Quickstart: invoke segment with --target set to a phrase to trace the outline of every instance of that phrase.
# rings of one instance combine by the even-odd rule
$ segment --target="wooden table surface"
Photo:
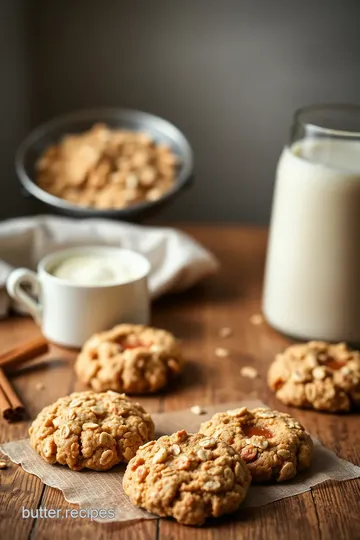
[[[273,397],[266,385],[266,370],[275,354],[291,342],[264,324],[256,326],[249,321],[251,315],[259,313],[267,233],[264,229],[232,227],[187,226],[183,228],[216,254],[222,264],[221,272],[185,294],[169,296],[156,302],[153,308],[153,324],[171,331],[183,339],[187,362],[184,374],[170,392],[139,399],[150,412],[167,411],[184,408],[197,404],[203,405],[245,399],[258,398],[282,411],[292,412],[301,423],[325,445],[342,457],[356,464],[360,464],[360,428],[358,415],[339,416],[286,408]],[[77,539],[165,540],[276,539],[340,540],[360,538],[360,482],[356,480],[340,483],[324,483],[301,495],[240,513],[237,517],[227,517],[200,529],[182,526],[168,519],[122,524],[103,524],[92,522],[88,519],[21,519],[21,508],[35,509],[41,507],[65,509],[71,507],[64,499],[60,491],[43,485],[37,477],[25,473],[22,468],[9,462],[8,468],[0,471],[1,493],[0,539],[4,540]],[[30,421],[43,407],[60,397],[82,387],[76,380],[73,369],[74,353],[52,346],[50,352],[36,368],[26,367],[12,376],[13,384],[25,403],[29,416],[29,421],[10,425],[0,420],[0,442],[25,438]],[[32,320],[15,317],[0,323],[0,342],[3,351],[39,333]],[[261,376],[253,380],[242,378],[240,368],[245,365],[253,365]],[[218,337],[219,328],[229,325],[233,330],[233,336],[226,339]],[[228,348],[232,354],[226,358],[217,358],[213,351],[219,346]],[[36,388],[39,381],[45,386],[41,391]]]

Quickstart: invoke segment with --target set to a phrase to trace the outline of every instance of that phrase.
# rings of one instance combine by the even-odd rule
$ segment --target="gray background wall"
[[[196,185],[161,215],[164,220],[268,222],[276,162],[287,137],[292,111],[303,104],[325,101],[360,102],[360,63],[359,2],[347,0],[250,0],[75,0],[2,0],[0,25],[1,85],[0,89],[1,143],[1,218],[39,211],[40,207],[32,201],[21,199],[12,166],[13,152],[18,142],[30,127],[55,115],[75,109],[101,105],[139,108],[168,118],[185,131],[193,145],[196,158]]]

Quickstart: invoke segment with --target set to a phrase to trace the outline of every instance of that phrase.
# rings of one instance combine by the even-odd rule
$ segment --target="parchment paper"
[[[122,489],[122,482],[125,466],[119,466],[107,472],[97,472],[85,470],[80,472],[73,471],[64,466],[47,464],[30,446],[28,439],[19,441],[10,442],[0,446],[0,450],[14,462],[22,465],[24,470],[39,477],[44,484],[61,490],[67,502],[79,504],[81,508],[106,509],[113,509],[115,514],[113,518],[94,519],[103,522],[112,521],[123,522],[142,519],[153,519],[157,517],[132,505]],[[308,491],[314,486],[328,480],[342,481],[360,477],[360,468],[338,457],[314,438],[314,453],[312,466],[310,470],[298,476],[290,482],[284,484],[264,485],[251,485],[247,498],[241,507],[258,507],[280,499],[296,495]],[[203,421],[210,419],[213,413],[243,406],[251,408],[265,405],[258,401],[244,401],[205,407],[206,414],[196,415],[189,410],[155,414],[152,415],[155,423],[157,435],[169,434],[184,428],[189,432],[196,432]]]

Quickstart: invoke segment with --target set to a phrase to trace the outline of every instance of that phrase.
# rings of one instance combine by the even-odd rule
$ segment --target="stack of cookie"
[[[202,424],[199,433],[190,435],[184,430],[148,443],[140,447],[136,455],[128,464],[123,481],[124,490],[134,504],[160,516],[171,516],[181,523],[189,525],[202,525],[208,517],[218,517],[236,511],[246,495],[251,482],[282,482],[294,478],[297,472],[307,469],[310,465],[312,452],[312,440],[299,423],[289,415],[268,409],[258,409],[250,410],[243,408],[215,414],[211,420]]]
[[[131,401],[123,392],[142,394],[156,391],[167,385],[182,370],[183,360],[178,340],[171,333],[159,329],[138,325],[121,324],[107,332],[97,334],[87,341],[79,355],[74,368],[80,380],[92,387],[92,391],[78,392],[60,399],[53,404],[43,409],[30,428],[30,441],[34,449],[49,463],[58,463],[67,465],[75,471],[85,468],[101,471],[107,470],[121,462],[127,462],[134,457],[139,447],[154,438],[154,425],[151,418],[138,402]]]
[[[120,325],[111,330],[95,335],[84,346],[78,357],[75,368],[80,379],[94,390],[71,394],[43,409],[30,428],[31,445],[47,463],[66,465],[77,472],[85,468],[104,472],[120,463],[127,463],[123,484],[125,492],[134,504],[160,516],[171,516],[181,523],[189,525],[202,525],[208,517],[218,517],[235,511],[245,498],[251,482],[281,482],[292,479],[297,473],[311,466],[312,440],[301,425],[288,414],[262,408],[249,410],[245,407],[216,414],[201,426],[198,434],[188,434],[184,429],[154,441],[154,422],[141,405],[119,392],[140,393],[154,392],[165,386],[182,369],[183,361],[179,342],[173,335],[163,330],[137,325]]]
[[[125,395],[110,391],[99,393],[88,391],[75,393],[58,400],[53,404],[43,409],[30,428],[30,440],[33,447],[45,461],[51,464],[59,463],[77,471],[87,468],[97,471],[105,471],[122,462],[128,463],[123,480],[124,490],[134,504],[160,516],[171,516],[181,523],[189,525],[202,525],[208,517],[217,517],[236,511],[247,494],[251,479],[256,482],[292,480],[296,473],[309,467],[311,459],[312,441],[301,425],[289,415],[266,409],[249,410],[244,408],[216,414],[211,420],[202,424],[198,434],[188,434],[185,430],[154,440],[154,424],[151,418],[139,404],[128,399]]]

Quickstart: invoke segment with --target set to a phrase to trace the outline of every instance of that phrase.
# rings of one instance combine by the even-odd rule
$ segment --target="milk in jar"
[[[286,334],[303,339],[322,339],[332,341],[360,342],[360,137],[345,137],[331,130],[328,137],[326,131],[320,137],[305,137],[284,148],[280,158],[277,170],[265,275],[263,299],[264,315],[272,326]]]

